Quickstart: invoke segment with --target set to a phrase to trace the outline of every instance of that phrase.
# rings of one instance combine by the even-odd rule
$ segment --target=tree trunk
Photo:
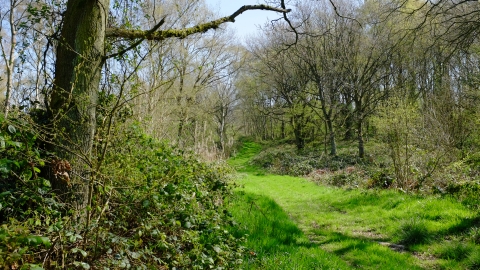
[[[357,126],[357,135],[358,143],[359,157],[363,159],[365,156],[364,142],[363,133],[363,123],[362,119],[358,119]]]
[[[337,155],[337,150],[335,137],[335,133],[332,122],[329,118],[327,121],[326,121],[329,134],[330,148],[330,155],[335,156]]]
[[[102,66],[104,61],[105,25],[110,0],[69,0],[67,6],[60,38],[57,49],[54,84],[50,102],[50,111],[57,136],[55,140],[56,146],[52,147],[64,165],[70,163],[71,170],[59,168],[57,163],[52,165],[51,179],[53,188],[62,199],[76,209],[82,211],[86,208],[89,198],[89,186],[91,179],[91,158],[96,121],[95,116],[97,97]]]
[[[305,140],[303,136],[302,127],[303,129],[302,125],[300,125],[298,118],[301,118],[299,117],[292,117],[291,120],[291,122],[294,134],[296,147],[297,147],[297,150],[301,150],[304,148],[305,144]]]
[[[14,65],[15,57],[15,48],[17,43],[16,36],[17,35],[14,15],[15,13],[15,8],[17,4],[17,1],[10,1],[9,19],[10,35],[10,47],[8,53],[5,51],[3,44],[1,44],[3,57],[5,61],[5,67],[7,75],[6,89],[4,107],[4,113],[6,119],[10,109],[10,98],[12,90],[13,82]],[[9,55],[7,59],[7,54]]]
[[[344,139],[345,141],[349,141],[353,139],[354,137],[354,118],[352,113],[353,109],[352,102],[350,100],[345,106],[345,107],[343,111],[345,119],[345,130]]]

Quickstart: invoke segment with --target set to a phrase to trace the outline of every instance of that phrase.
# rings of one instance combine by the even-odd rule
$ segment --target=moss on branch
[[[236,17],[248,10],[266,10],[284,13],[290,12],[290,9],[285,9],[277,8],[266,5],[244,5],[231,15],[215,20],[188,28],[182,29],[172,29],[155,31],[147,30],[130,30],[118,28],[106,28],[106,37],[118,37],[132,39],[144,39],[161,41],[170,38],[185,38],[190,35],[197,33],[204,33],[211,29],[216,29],[222,24],[228,22],[234,22]]]

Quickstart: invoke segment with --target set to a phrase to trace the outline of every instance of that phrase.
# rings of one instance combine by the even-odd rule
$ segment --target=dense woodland
[[[28,269],[128,267],[163,269],[231,269],[240,265],[245,255],[242,239],[229,233],[227,228],[236,225],[224,203],[230,195],[230,180],[234,171],[222,161],[236,157],[241,142],[254,141],[275,147],[260,154],[252,162],[274,173],[308,176],[322,183],[359,188],[387,188],[420,194],[453,194],[476,202],[480,169],[480,45],[477,33],[480,22],[479,1],[432,1],[386,0],[358,1],[269,1],[265,4],[241,7],[233,14],[223,17],[202,0],[91,1],[86,0],[0,0],[1,34],[0,88],[2,113],[0,121],[0,264],[17,270],[22,265]],[[279,18],[263,24],[260,33],[241,41],[229,27],[236,17],[250,10],[264,10]]]

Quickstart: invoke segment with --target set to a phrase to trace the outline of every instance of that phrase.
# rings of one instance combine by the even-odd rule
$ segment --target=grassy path
[[[241,186],[237,190],[235,199],[231,203],[231,211],[241,225],[237,235],[248,234],[247,246],[255,256],[246,259],[245,268],[256,269],[401,269],[474,269],[480,258],[478,246],[469,242],[464,239],[471,228],[480,225],[478,216],[457,202],[450,199],[428,198],[407,195],[392,191],[372,191],[350,190],[319,186],[302,178],[265,174],[247,164],[248,159],[260,150],[257,144],[250,143],[229,163],[237,168],[240,173],[237,183]]]

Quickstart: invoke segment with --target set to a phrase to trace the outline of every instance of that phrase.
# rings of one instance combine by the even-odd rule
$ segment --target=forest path
[[[439,260],[424,248],[428,241],[441,233],[445,234],[460,223],[471,219],[472,212],[453,200],[425,198],[403,194],[392,190],[347,190],[339,188],[318,185],[304,178],[279,175],[268,174],[248,164],[248,160],[259,151],[259,146],[252,143],[246,145],[245,150],[229,161],[239,171],[237,192],[270,198],[284,210],[290,218],[305,234],[311,242],[326,251],[339,257],[352,267],[358,269],[439,269]],[[425,223],[429,229],[414,237],[426,237],[407,247],[400,245],[405,233],[402,228],[410,223],[417,223],[422,227]],[[259,211],[268,211],[255,207]]]

